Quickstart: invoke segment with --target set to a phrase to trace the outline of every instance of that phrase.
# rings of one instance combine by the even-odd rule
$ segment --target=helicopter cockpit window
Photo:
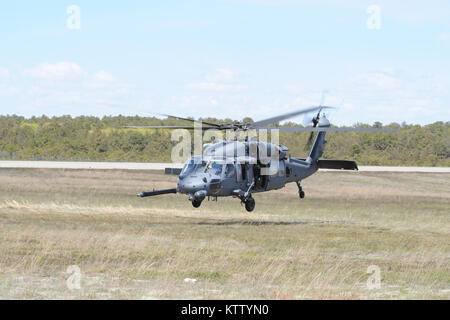
[[[200,173],[204,173],[206,170],[207,163],[204,161],[200,162],[202,163],[197,164],[194,170],[196,171],[194,172]]]
[[[226,164],[225,172],[225,176],[228,178],[230,178],[234,177],[236,172],[235,167],[233,164],[227,163],[229,164]]]
[[[221,176],[222,174],[223,164],[215,161],[210,161],[207,166],[206,171],[214,175]]]
[[[200,161],[200,160],[191,158],[185,164],[180,174],[181,176],[185,176],[191,174],[189,173],[198,172],[204,172],[206,167],[206,162],[204,161]]]
[[[189,159],[185,164],[180,174],[181,176],[187,175],[193,171],[195,167],[194,161],[193,159]]]

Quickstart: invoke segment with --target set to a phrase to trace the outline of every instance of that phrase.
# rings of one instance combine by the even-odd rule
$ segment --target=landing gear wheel
[[[200,206],[202,202],[203,201],[197,200],[193,200],[192,203],[193,207],[196,208],[200,207]]]
[[[298,191],[299,189],[298,193],[299,191],[299,196],[302,200],[305,196],[305,193],[302,188],[301,183],[301,181],[297,181]]]
[[[254,210],[255,206],[255,200],[252,197],[248,198],[245,202],[245,207],[248,212],[252,212]]]

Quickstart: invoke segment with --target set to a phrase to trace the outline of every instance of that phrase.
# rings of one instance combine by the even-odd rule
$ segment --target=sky
[[[322,103],[338,108],[329,113],[330,122],[339,125],[380,122],[387,124],[392,122],[422,124],[450,120],[450,4],[448,0],[411,1],[355,0],[342,1],[320,0],[244,0],[86,1],[17,1],[2,2],[0,13],[0,115],[11,114],[26,116],[92,115],[97,116],[122,114],[147,116],[157,113],[185,116],[241,119],[248,116],[257,120]]]

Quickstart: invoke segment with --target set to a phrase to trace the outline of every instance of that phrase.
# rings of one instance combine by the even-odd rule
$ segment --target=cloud
[[[9,96],[13,96],[19,94],[20,90],[17,88],[12,86],[1,84],[0,85],[0,96],[5,97]]]
[[[43,89],[39,86],[33,86],[29,89],[28,89],[27,93],[30,95],[43,95],[47,93],[47,91]]]
[[[205,76],[205,80],[212,82],[235,82],[237,79],[237,74],[233,71],[229,69],[221,68],[217,68],[214,73]]]
[[[8,80],[10,77],[10,73],[8,69],[1,67],[0,68],[0,80]]]
[[[409,0],[406,5],[403,1],[373,0],[227,0],[229,1],[256,5],[286,7],[317,7],[321,9],[326,8],[353,9],[362,10],[363,14],[368,6],[372,5],[376,5],[380,7],[382,16],[387,16],[401,23],[416,25],[432,23],[439,24],[450,25],[450,7],[447,0],[435,0],[427,2],[420,0]]]
[[[449,41],[450,39],[450,33],[440,33],[438,37],[439,40],[444,41]]]
[[[93,75],[93,79],[100,82],[110,82],[115,81],[115,79],[113,75],[109,73],[102,70]]]
[[[186,84],[186,88],[189,90],[210,91],[237,91],[244,90],[248,88],[246,85],[239,83],[238,79],[238,75],[233,71],[229,69],[221,68],[217,68],[212,74],[208,74],[204,77],[204,81],[200,82]]]
[[[186,88],[191,90],[208,91],[238,91],[247,89],[247,86],[243,85],[233,84],[225,84],[210,82],[200,82],[198,83],[193,83],[186,85]]]
[[[50,106],[69,107],[73,104],[83,102],[84,98],[83,93],[77,90],[71,90],[67,89],[67,90],[52,91],[45,95],[44,95],[34,102],[36,106],[46,107]]]
[[[36,83],[31,86],[27,91],[29,95],[49,95],[58,91],[72,91],[76,90],[81,92],[86,89],[91,90],[97,90],[108,89],[108,94],[121,93],[129,93],[131,86],[118,82],[116,78],[109,72],[102,70],[92,73],[86,71],[75,62],[59,62],[54,64],[46,63],[41,63],[31,68],[23,70],[22,76],[36,80]]]
[[[83,85],[90,88],[104,87],[109,84],[113,83],[116,79],[111,73],[101,70],[92,74],[86,71],[75,62],[59,62],[54,64],[46,63],[41,63],[29,69],[24,69],[23,74],[27,77],[39,80],[49,80],[62,81],[66,80],[75,81],[79,81]],[[1,75],[1,68],[0,70],[0,77]]]
[[[23,91],[25,94],[15,101],[8,101],[8,108],[20,109],[27,114],[38,114],[45,113],[50,115],[71,114],[99,114],[100,109],[95,101],[101,100],[119,102],[130,96],[134,86],[117,80],[115,76],[106,70],[90,71],[83,68],[76,62],[65,61],[53,63],[42,62],[15,75],[9,77],[14,80],[14,85],[21,89],[5,86],[0,83],[0,96],[10,96]],[[2,73],[8,74],[0,70],[0,79]]]
[[[117,80],[115,78],[112,74],[102,70],[95,73],[87,79],[84,83],[85,87],[92,89],[103,88],[104,88],[110,85]]]
[[[0,96],[3,97],[9,97],[14,96],[19,94],[20,90],[20,89],[10,83],[11,77],[9,70],[3,67],[0,67]]]
[[[446,74],[423,74],[413,70],[399,70],[392,68],[380,68],[371,72],[357,73],[341,80],[330,88],[330,92],[326,95],[325,104],[339,108],[327,112],[331,114],[330,120],[336,125],[353,124],[358,122],[369,123],[380,121],[386,124],[393,122],[403,122],[425,124],[440,120],[446,121],[450,116],[450,110],[446,104],[450,99],[450,80]],[[295,85],[296,84],[284,85],[286,100],[282,100],[274,110],[290,111],[300,107],[318,104],[321,97],[320,91],[314,86],[310,86],[306,83]]]
[[[380,89],[395,89],[399,87],[401,83],[399,79],[390,74],[386,72],[377,72],[373,73],[367,73],[359,74],[351,79],[356,85],[374,87]]]
[[[46,80],[70,80],[80,78],[87,74],[79,65],[73,62],[59,62],[54,64],[46,63],[41,63],[30,69],[27,69],[23,72],[25,76],[37,79]]]
[[[450,114],[448,110],[444,105],[444,101],[449,101],[448,86],[444,85],[449,81],[441,76],[431,75],[420,75],[413,71],[403,71],[398,73],[388,74],[379,71],[377,72],[362,74],[352,77],[338,89],[340,95],[344,97],[348,108],[356,110],[361,122],[371,123],[371,121],[380,121],[384,123],[407,121],[417,123],[429,123],[437,120],[439,114],[447,119]],[[343,120],[346,118],[339,116]]]

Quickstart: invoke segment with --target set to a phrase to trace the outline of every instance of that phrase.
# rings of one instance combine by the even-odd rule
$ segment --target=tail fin
[[[316,163],[321,156],[322,156],[326,142],[325,138],[326,132],[322,131],[318,132],[317,133],[306,161],[310,163]],[[318,127],[330,127],[330,122],[326,118],[324,114],[320,119],[319,122]]]

